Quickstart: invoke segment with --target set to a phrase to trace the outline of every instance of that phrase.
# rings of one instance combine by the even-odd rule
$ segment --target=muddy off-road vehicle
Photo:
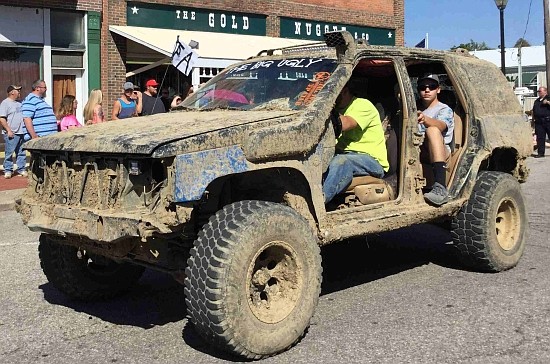
[[[170,113],[116,121],[68,131],[30,141],[26,146],[31,153],[30,183],[17,208],[29,229],[42,233],[38,250],[42,268],[49,281],[67,296],[81,300],[104,299],[125,290],[137,281],[146,267],[169,273],[185,285],[187,313],[197,333],[216,347],[247,358],[257,359],[285,351],[301,338],[308,327],[320,294],[322,272],[320,246],[425,222],[448,221],[457,254],[468,269],[497,273],[516,266],[525,247],[528,223],[520,185],[527,177],[526,159],[532,152],[531,132],[514,93],[497,67],[467,54],[371,45],[355,41],[347,31],[326,34],[326,43],[268,51],[225,69]],[[356,177],[346,190],[325,206],[322,190],[323,175],[335,151],[335,131],[339,125],[330,115],[339,92],[348,81],[358,96],[367,98],[377,105],[386,130],[390,170],[384,178]],[[446,179],[451,201],[439,207],[428,204],[422,195],[433,179],[420,147],[424,139],[417,126],[416,79],[427,72],[438,74],[441,86],[440,99],[455,111],[455,126]]]

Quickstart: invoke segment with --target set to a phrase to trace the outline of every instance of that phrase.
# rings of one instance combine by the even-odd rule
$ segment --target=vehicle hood
[[[176,141],[195,136],[218,132],[239,126],[249,126],[253,128],[255,123],[287,116],[298,113],[297,111],[253,111],[217,110],[215,111],[179,111],[161,114],[111,121],[99,124],[72,129],[29,141],[25,144],[25,148],[31,150],[62,151],[137,154],[150,154],[158,147]]]

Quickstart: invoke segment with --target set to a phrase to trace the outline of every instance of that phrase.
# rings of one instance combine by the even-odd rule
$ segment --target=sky
[[[471,39],[479,43],[484,42],[491,48],[497,48],[500,44],[500,13],[493,0],[405,0],[405,45],[412,47],[423,39],[428,32],[429,38],[429,48],[443,50],[447,50],[462,43],[468,43]],[[527,26],[527,30],[524,38],[532,45],[543,45],[544,35],[543,0],[509,0],[504,12],[505,42],[505,47],[513,47],[516,41],[523,36]],[[527,23],[530,4],[531,8],[528,24]]]

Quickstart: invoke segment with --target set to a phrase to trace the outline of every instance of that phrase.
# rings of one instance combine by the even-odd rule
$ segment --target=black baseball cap
[[[21,90],[23,86],[11,85],[7,87],[7,93],[9,94],[11,91],[16,90]]]

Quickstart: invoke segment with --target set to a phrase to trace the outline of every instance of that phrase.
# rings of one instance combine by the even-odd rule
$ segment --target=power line
[[[525,41],[525,37],[528,27],[530,16],[532,5],[532,1],[534,0],[530,0],[529,8],[528,13],[525,29],[522,38],[522,40]],[[519,46],[521,47],[521,46],[523,42],[521,42]]]

